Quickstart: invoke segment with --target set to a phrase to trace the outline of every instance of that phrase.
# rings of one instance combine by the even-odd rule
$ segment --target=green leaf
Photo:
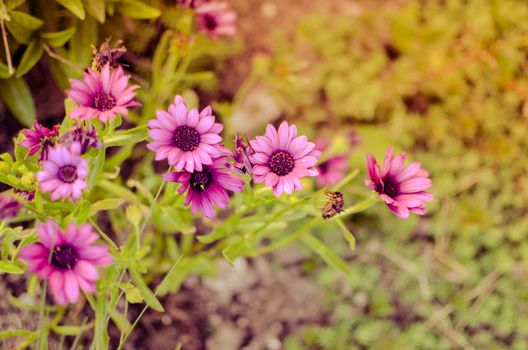
[[[156,297],[154,293],[149,289],[146,283],[141,275],[136,268],[134,263],[129,266],[129,271],[132,278],[137,287],[141,293],[146,303],[153,309],[159,312],[163,312],[164,308]]]
[[[318,255],[330,266],[336,270],[341,272],[347,275],[352,275],[352,271],[346,262],[340,257],[331,249],[316,237],[307,232],[300,239],[312,250]]]
[[[100,200],[92,204],[90,208],[90,216],[92,216],[101,211],[106,211],[116,209],[120,207],[124,202],[125,204],[125,200],[120,198],[110,198],[106,199]]]
[[[6,2],[6,6],[8,10],[12,10],[20,6],[26,2],[26,0],[7,0]]]
[[[89,65],[92,57],[92,45],[97,45],[98,36],[97,38],[98,30],[97,23],[92,17],[88,17],[85,21],[80,22],[78,26],[77,31],[73,37],[70,41],[70,59],[76,63]]]
[[[126,208],[126,216],[129,222],[135,227],[137,233],[138,231],[139,233],[139,229],[143,214],[140,207],[135,205],[131,205]]]
[[[10,74],[8,67],[8,66],[3,63],[0,62],[0,77],[1,79],[5,79],[9,78],[12,74]]]
[[[34,17],[23,12],[15,11],[10,11],[11,21],[7,21],[6,25],[9,31],[13,36],[19,43],[26,44],[30,42],[35,31],[42,27],[44,23],[41,19]]]
[[[3,1],[0,1],[0,20],[5,21],[10,21],[11,19],[9,15],[6,7]]]
[[[41,58],[44,52],[44,50],[39,40],[33,40],[27,47],[23,55],[15,75],[18,78],[20,78],[32,69],[38,62]]]
[[[73,26],[64,30],[55,32],[42,33],[41,36],[46,42],[50,46],[54,48],[58,48],[64,46],[73,36],[76,32],[77,28]]]
[[[20,274],[24,274],[24,270],[20,267],[13,263],[6,261],[0,261],[0,273]]]
[[[346,239],[349,244],[350,248],[355,251],[356,245],[356,241],[354,236],[346,226],[344,222],[343,222],[341,218],[336,218],[336,220],[335,220],[337,224],[341,230],[345,239]]]
[[[161,15],[161,11],[155,8],[136,0],[122,0],[118,7],[119,10],[122,14],[135,19],[151,19],[159,17]]]
[[[22,125],[31,128],[36,118],[36,111],[31,93],[27,85],[23,79],[16,78],[12,77],[12,78],[0,80],[0,95],[9,110]]]
[[[84,7],[81,1],[82,0],[56,0],[57,2],[66,8],[76,16],[80,19],[83,20],[85,19],[85,12]]]
[[[87,12],[98,21],[101,23],[105,23],[105,1],[103,0],[86,0],[85,3]]]
[[[234,264],[235,260],[241,256],[246,252],[250,250],[244,238],[240,237],[235,241],[235,242],[228,245],[223,251],[223,256],[232,264]]]
[[[145,125],[134,128],[122,131],[118,131],[114,132],[110,135],[103,137],[103,143],[105,147],[124,146],[138,143],[144,141],[147,137],[147,126]]]
[[[130,288],[125,289],[125,295],[127,302],[131,303],[132,304],[142,303],[144,300],[141,292],[138,288],[134,287]]]
[[[91,190],[97,183],[103,170],[106,155],[105,150],[104,148],[101,148],[90,164],[90,173],[88,177],[88,186]]]
[[[27,29],[32,31],[36,31],[44,25],[44,21],[38,18],[28,14],[24,12],[16,11],[8,11],[11,18],[11,23],[15,23]]]

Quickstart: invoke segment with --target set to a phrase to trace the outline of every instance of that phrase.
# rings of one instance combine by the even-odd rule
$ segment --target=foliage
[[[360,249],[347,255],[352,276],[344,280],[325,268],[318,268],[313,272],[328,293],[328,308],[332,310],[335,326],[309,329],[299,340],[289,339],[289,349],[415,348],[420,349],[465,348],[523,348],[527,337],[526,300],[526,198],[527,167],[526,148],[527,25],[524,19],[528,13],[527,3],[517,1],[442,1],[430,0],[368,6],[352,14],[319,14],[308,16],[299,24],[293,38],[284,42],[261,76],[290,116],[311,121],[321,134],[322,129],[336,130],[354,124],[364,142],[351,156],[351,165],[359,166],[365,149],[383,149],[388,140],[413,151],[412,156],[423,163],[432,173],[437,200],[428,222],[411,221],[403,225],[387,215],[377,218],[367,216],[355,218],[349,225],[355,233]],[[324,237],[329,245],[337,238],[328,232]],[[285,77],[276,73],[278,64],[288,73]],[[336,252],[343,248],[340,242],[332,246]]]

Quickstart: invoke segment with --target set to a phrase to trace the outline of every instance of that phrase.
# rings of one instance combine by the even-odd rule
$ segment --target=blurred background
[[[346,156],[348,169],[361,168],[359,178],[345,192],[363,193],[365,152],[374,152],[379,159],[390,144],[430,170],[436,200],[428,205],[429,215],[401,220],[379,205],[345,223],[357,238],[357,249],[353,252],[333,225],[316,234],[348,262],[351,274],[338,273],[301,247],[288,247],[265,257],[239,259],[234,268],[221,261],[216,277],[189,276],[179,293],[164,296],[167,314],[148,312],[126,349],[172,349],[180,341],[184,349],[247,350],[454,349],[527,349],[528,339],[528,215],[528,20],[528,2],[523,0],[230,0],[229,5],[238,15],[236,37],[199,46],[189,70],[199,72],[187,84],[186,95],[204,105],[210,103],[227,126],[225,132],[255,134],[267,123],[284,119],[297,123],[301,131],[325,146],[323,161],[333,156]],[[138,82],[147,70],[162,30],[173,27],[182,14],[175,1],[150,1],[164,10],[158,20],[138,23],[123,19],[106,22],[93,37],[100,43],[108,36],[123,39],[129,50],[124,58]],[[62,86],[53,77],[56,71],[54,59],[45,54],[24,78],[33,96],[38,120],[48,126],[61,120],[64,114]],[[0,106],[0,152],[12,151],[12,138],[25,123],[4,105]],[[28,324],[31,316],[0,300],[3,323]],[[16,293],[16,283],[5,279],[2,293]],[[174,35],[172,45],[185,47]],[[0,93],[5,102],[6,88],[2,85]]]

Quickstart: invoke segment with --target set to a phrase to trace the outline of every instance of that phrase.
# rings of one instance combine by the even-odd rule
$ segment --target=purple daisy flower
[[[205,3],[195,4],[195,12],[197,16],[199,30],[216,40],[220,36],[232,36],[236,34],[236,28],[235,24],[237,17],[236,13],[230,10],[227,2],[207,2]]]
[[[69,148],[75,143],[77,143],[80,150],[80,154],[84,154],[89,151],[90,148],[100,149],[102,147],[102,143],[98,139],[98,137],[95,129],[91,124],[85,129],[80,126],[75,128],[61,137],[59,142],[62,145]]]
[[[92,294],[95,290],[95,282],[100,278],[95,266],[104,266],[112,263],[113,259],[106,246],[92,244],[100,237],[93,230],[91,224],[78,225],[70,224],[64,232],[54,221],[48,221],[37,226],[38,243],[25,246],[20,250],[19,258],[28,264],[28,271],[37,274],[39,278],[49,281],[49,287],[56,303],[64,306],[69,302],[74,303],[78,301],[80,290]]]
[[[16,217],[19,211],[22,207],[20,203],[13,198],[7,195],[0,195],[0,219],[3,220],[11,218]]]
[[[57,137],[59,133],[59,125],[55,125],[51,130],[35,121],[34,124],[34,130],[30,129],[25,129],[21,131],[26,138],[19,143],[20,146],[29,150],[26,156],[27,157],[31,156],[40,151],[39,158],[40,161],[47,159],[49,149],[53,147],[57,141]]]
[[[410,212],[420,215],[426,214],[425,202],[434,200],[433,195],[425,191],[431,187],[432,183],[426,170],[422,169],[419,162],[415,162],[405,167],[404,163],[406,155],[403,153],[398,156],[394,157],[394,150],[391,146],[386,153],[382,167],[379,166],[375,157],[371,154],[367,154],[367,167],[370,180],[365,180],[365,184],[375,191],[379,193],[380,197],[394,214],[404,219],[408,218]]]
[[[87,188],[86,179],[88,173],[87,166],[88,161],[84,159],[79,155],[80,147],[78,144],[74,144],[70,149],[60,146],[49,151],[49,159],[43,163],[42,170],[38,172],[36,176],[40,183],[40,188],[42,192],[51,192],[51,199],[54,201],[60,199],[65,199],[69,197],[73,201],[77,201],[82,195],[82,191]]]
[[[322,163],[317,166],[319,174],[316,178],[317,183],[320,187],[324,187],[337,184],[344,178],[348,167],[348,157],[343,155],[339,156],[335,156],[331,157]]]
[[[220,156],[223,149],[220,145],[221,139],[220,134],[223,128],[222,124],[215,122],[215,118],[209,105],[199,113],[195,107],[189,111],[182,97],[178,95],[174,98],[174,103],[169,108],[168,112],[161,110],[156,111],[157,118],[149,121],[149,134],[153,140],[146,146],[156,153],[155,160],[168,159],[169,164],[179,171],[184,169],[189,172],[202,171],[202,165],[209,165],[213,163],[212,159]]]
[[[137,95],[134,91],[140,86],[138,85],[127,86],[131,75],[125,74],[121,66],[111,72],[108,63],[100,73],[94,70],[89,70],[85,73],[82,81],[70,79],[71,87],[66,93],[78,106],[71,111],[70,117],[83,120],[95,119],[97,118],[104,122],[115,118],[117,114],[127,115],[129,107],[138,106],[141,104],[133,98]]]
[[[227,162],[227,157],[219,157],[214,160],[212,164],[208,165],[204,165],[202,171],[189,172],[185,171],[181,172],[172,172],[164,174],[163,179],[170,182],[177,182],[181,184],[178,191],[181,195],[188,190],[184,205],[191,205],[191,210],[194,215],[197,211],[201,211],[205,217],[214,218],[215,214],[213,204],[221,208],[226,208],[230,200],[227,191],[238,192],[243,192],[244,182],[233,174],[225,165]]]
[[[250,144],[255,153],[250,156],[253,164],[253,172],[254,178],[257,183],[265,182],[266,186],[272,187],[276,197],[280,197],[283,192],[290,194],[295,190],[303,189],[299,178],[307,176],[317,176],[318,172],[314,167],[320,156],[320,151],[315,150],[315,144],[307,140],[306,136],[297,136],[297,128],[293,125],[289,126],[287,122],[282,122],[278,130],[270,124],[266,127],[266,136],[257,136],[255,140],[251,140]]]

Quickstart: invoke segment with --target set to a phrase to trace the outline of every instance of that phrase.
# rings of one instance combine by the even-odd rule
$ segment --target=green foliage
[[[346,226],[353,228],[359,249],[348,257],[353,277],[343,282],[331,272],[317,270],[317,276],[326,291],[334,322],[332,326],[312,329],[290,341],[290,349],[351,349],[355,348],[394,349],[507,348],[524,341],[528,334],[520,325],[528,322],[524,311],[528,286],[525,282],[527,229],[526,222],[527,175],[526,136],[528,132],[526,98],[528,82],[526,37],[528,26],[523,19],[528,13],[528,4],[517,1],[442,1],[424,1],[392,2],[368,6],[353,14],[314,14],[301,21],[293,37],[280,43],[278,52],[265,69],[264,81],[281,95],[280,100],[290,118],[301,118],[321,127],[329,124],[335,129],[354,124],[364,142],[353,153],[361,154],[373,149],[379,158],[387,143],[401,146],[431,171],[436,198],[428,220],[402,222],[388,213],[377,219],[372,217],[357,218]],[[337,234],[326,233],[324,240],[335,251],[343,250]],[[351,164],[360,166],[365,159],[351,155]],[[285,77],[277,73],[277,63],[287,67]],[[291,61],[303,67],[296,70]]]

